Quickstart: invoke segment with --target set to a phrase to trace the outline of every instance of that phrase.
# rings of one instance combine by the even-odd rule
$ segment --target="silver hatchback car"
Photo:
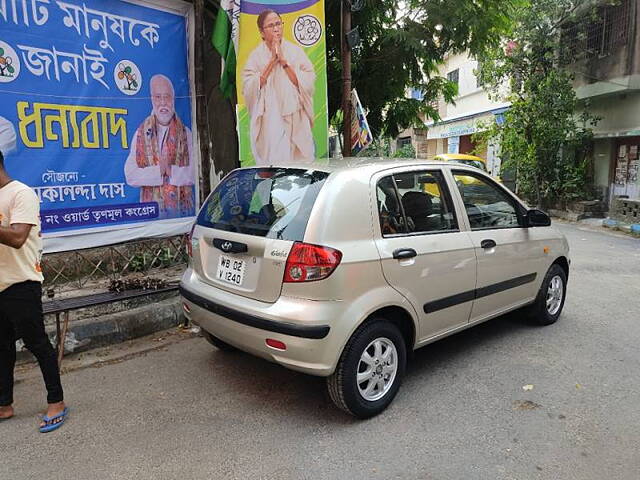
[[[204,203],[190,236],[190,264],[180,283],[186,316],[202,328],[208,341],[222,350],[239,349],[295,370],[327,378],[329,394],[339,408],[365,419],[384,410],[398,393],[410,351],[523,306],[537,323],[547,325],[556,322],[563,308],[570,265],[567,240],[554,228],[545,212],[528,209],[516,196],[479,169],[448,163],[356,159],[302,166],[278,166],[238,169],[227,175]]]

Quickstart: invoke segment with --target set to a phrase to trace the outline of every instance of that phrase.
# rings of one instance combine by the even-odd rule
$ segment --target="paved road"
[[[640,471],[640,241],[560,224],[572,246],[573,268],[565,312],[556,326],[532,328],[515,313],[469,330],[418,351],[401,391],[389,411],[367,422],[356,421],[336,410],[327,397],[322,380],[294,373],[243,354],[223,354],[198,338],[191,338],[122,362],[73,372],[64,377],[73,415],[63,429],[47,436],[36,433],[36,415],[41,407],[42,387],[38,378],[28,378],[17,386],[19,416],[0,425],[0,479],[225,479],[467,479],[638,480]]]

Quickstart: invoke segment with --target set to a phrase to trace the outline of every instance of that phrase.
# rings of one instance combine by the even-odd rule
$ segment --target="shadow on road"
[[[531,323],[524,313],[520,311],[514,311],[502,316],[480,324],[416,350],[409,364],[406,381],[411,381],[415,378],[429,373],[429,371],[438,368],[443,368],[460,359],[473,355],[474,351],[483,349],[494,345],[498,348],[508,340],[522,331],[541,328]]]
[[[211,371],[211,377],[198,378],[200,389],[214,391],[232,401],[239,410],[250,408],[256,414],[262,411],[265,415],[288,418],[293,423],[299,419],[305,422],[348,426],[358,421],[334,407],[327,393],[324,379],[299,373],[241,352],[223,352],[213,348],[211,356],[202,357],[202,361],[208,364],[205,368]],[[512,312],[417,350],[410,362],[405,380],[397,401],[403,394],[429,379],[433,372],[445,370],[471,356],[475,351],[493,347],[498,348],[511,337],[538,327],[532,326],[521,312]]]

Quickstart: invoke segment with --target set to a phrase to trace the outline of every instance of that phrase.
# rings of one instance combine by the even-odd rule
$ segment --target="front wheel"
[[[567,276],[565,270],[557,264],[553,264],[548,270],[543,281],[537,297],[535,301],[529,308],[529,313],[532,320],[539,325],[549,325],[554,323],[558,320],[563,308],[566,296]]]
[[[398,327],[385,319],[377,318],[360,327],[349,340],[342,354],[335,371],[327,380],[328,391],[333,402],[341,409],[359,418],[368,418],[379,414],[391,403],[398,391],[405,372],[406,362],[406,344]]]

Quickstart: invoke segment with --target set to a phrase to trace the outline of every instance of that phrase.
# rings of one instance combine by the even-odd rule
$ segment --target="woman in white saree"
[[[315,157],[315,148],[312,131],[314,117],[313,104],[314,85],[316,76],[310,60],[301,48],[283,39],[283,22],[278,13],[272,10],[265,10],[258,17],[257,23],[263,42],[250,54],[243,70],[243,92],[250,116],[250,130],[252,150],[257,166],[264,166],[273,164],[312,163]]]

